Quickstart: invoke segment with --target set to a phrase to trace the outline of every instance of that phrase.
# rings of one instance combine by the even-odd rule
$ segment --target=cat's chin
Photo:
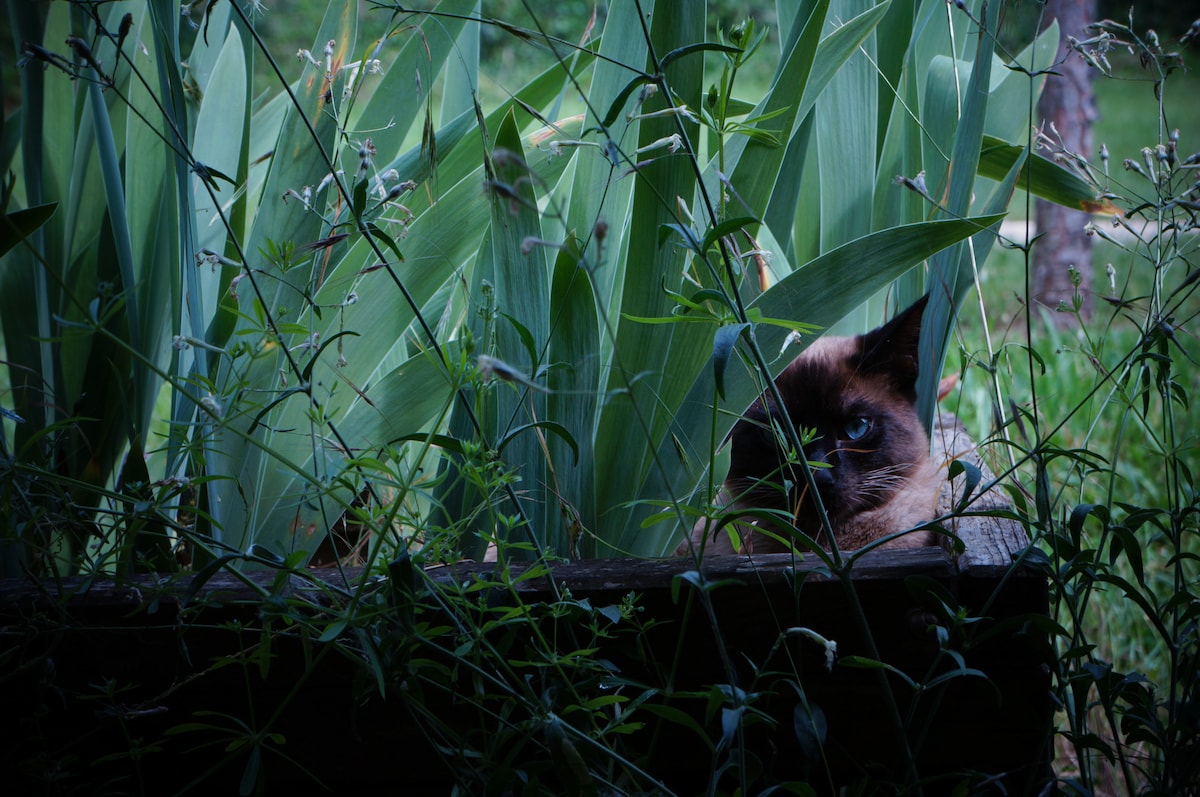
[[[911,471],[908,488],[893,495],[882,505],[869,509],[845,509],[834,500],[826,507],[839,549],[846,551],[856,550],[883,538],[899,534],[879,547],[886,549],[916,548],[938,544],[936,535],[930,530],[918,528],[934,518],[941,475],[930,460]],[[703,518],[694,525],[690,534],[675,550],[675,555],[716,555],[786,553],[794,549],[802,551],[807,547],[794,542],[798,528],[826,549],[830,547],[823,533],[823,525],[814,509],[803,505],[794,525],[759,517],[742,516],[719,528],[717,519]],[[731,501],[729,491],[722,489],[715,502],[717,506],[744,510],[756,506],[753,500]]]
[[[795,539],[797,529],[781,527],[767,531],[757,519],[741,518],[718,529],[716,520],[705,518],[695,524],[691,534],[673,551],[676,556],[703,554],[707,556],[787,553],[793,550],[803,553],[807,546],[798,544]],[[905,530],[905,525],[882,529],[874,523],[859,522],[838,528],[834,526],[839,550],[848,551],[856,550],[889,535]],[[883,549],[901,549],[925,547],[937,544],[935,535],[929,530],[916,528],[910,532],[900,534],[879,546]],[[818,532],[809,536],[827,550],[831,547],[823,541],[823,535]],[[730,533],[731,529],[739,540],[736,547]],[[909,525],[918,527],[924,520]]]

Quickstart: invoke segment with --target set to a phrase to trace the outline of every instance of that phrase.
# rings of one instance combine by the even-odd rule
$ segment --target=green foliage
[[[813,788],[763,778],[756,734],[780,729],[768,706],[784,691],[812,782],[827,780],[827,721],[785,653],[789,644],[822,646],[826,662],[876,679],[898,764],[885,777],[916,790],[925,709],[948,683],[982,676],[963,661],[981,621],[918,579],[912,586],[939,621],[935,666],[917,676],[880,657],[851,572],[859,557],[817,551],[822,573],[840,587],[864,650],[848,656],[811,628],[785,628],[740,684],[712,599],[725,585],[698,566],[678,577],[676,599],[710,621],[724,679],[693,692],[673,692],[673,669],[636,683],[595,651],[611,643],[642,656],[652,628],[634,594],[598,607],[553,580],[553,560],[662,553],[712,507],[721,442],[736,416],[785,364],[792,333],[862,329],[929,292],[920,393],[927,419],[956,318],[992,247],[1014,189],[1089,208],[1101,198],[1150,223],[1114,245],[1150,264],[1151,276],[1115,290],[1108,326],[1133,323],[1131,340],[1088,333],[1069,343],[1099,374],[1087,393],[1052,409],[1039,368],[1049,359],[1032,344],[963,359],[987,372],[1005,483],[1036,544],[1024,554],[1054,585],[1054,616],[1027,619],[1056,637],[1055,688],[1080,770],[1069,781],[1084,793],[1096,786],[1098,757],[1118,762],[1125,787],[1170,792],[1194,776],[1197,636],[1195,442],[1187,433],[1196,354],[1183,333],[1195,317],[1193,168],[1167,133],[1117,179],[1067,152],[1043,159],[1026,145],[1036,86],[1052,67],[1053,25],[1018,54],[995,50],[1001,3],[779,2],[777,41],[749,22],[711,39],[704,4],[614,4],[591,39],[546,36],[535,16],[517,23],[479,17],[475,0],[445,0],[430,11],[410,12],[393,3],[332,3],[297,60],[271,52],[260,34],[257,2],[195,3],[192,33],[174,3],[9,3],[20,46],[23,107],[4,123],[0,286],[5,377],[0,394],[0,561],[7,576],[192,571],[192,599],[222,569],[273,569],[278,580],[263,592],[255,644],[222,663],[268,674],[276,639],[300,640],[305,655],[345,654],[360,666],[363,696],[398,695],[467,791],[655,791],[643,734],[675,733],[697,742],[712,792]],[[214,711],[177,724],[170,734],[236,758],[243,792],[263,787],[265,761],[288,754],[272,720]],[[1121,597],[1167,659],[1153,674],[1138,673],[1095,646],[1088,616],[1103,589]],[[480,42],[498,37],[545,56],[544,69],[494,103],[481,97]],[[285,588],[312,561],[365,563],[368,577],[310,600]],[[1162,493],[1125,496],[1133,430],[1149,443]],[[1078,440],[1059,435],[1059,422],[1092,407],[1119,431],[1103,452],[1090,425]],[[426,567],[491,552],[491,575],[439,581]],[[762,96],[745,95],[747,61],[778,44],[778,64]],[[442,722],[437,702],[458,699],[478,716],[481,733],[464,735]],[[1160,94],[1169,63],[1161,50],[1112,25],[1148,58]],[[523,582],[547,581],[551,599],[528,602]],[[266,94],[252,76],[266,65],[274,77]],[[1030,400],[1011,408],[1004,387]],[[116,705],[116,685],[97,698]]]
[[[479,106],[474,52],[483,29],[530,43],[543,34],[508,24],[467,22],[473,3],[449,0],[432,13],[411,14],[384,4],[360,43],[357,4],[335,4],[296,61],[275,62],[257,34],[255,4],[212,4],[195,10],[195,37],[160,5],[54,6],[48,15],[17,13],[24,48],[21,168],[12,189],[14,250],[5,273],[5,328],[18,463],[88,484],[88,490],[11,508],[12,525],[40,529],[9,549],[6,571],[162,567],[162,555],[143,561],[112,503],[170,485],[137,535],[166,533],[157,546],[199,563],[237,550],[314,551],[354,503],[387,504],[359,459],[398,440],[426,442],[397,451],[406,473],[432,482],[395,481],[413,509],[412,527],[377,537],[390,545],[422,544],[431,525],[459,528],[462,550],[477,552],[510,529],[556,555],[660,554],[675,542],[678,520],[646,526],[654,502],[684,503],[709,494],[714,445],[775,363],[764,359],[790,325],[873,324],[884,292],[898,278],[901,299],[940,285],[934,341],[944,336],[964,288],[964,252],[934,261],[928,280],[913,266],[970,235],[981,258],[997,216],[966,220],[985,118],[989,95],[964,79],[990,74],[991,38],[960,54],[969,15],[952,15],[950,28],[929,8],[912,18],[902,7],[802,4],[781,17],[781,56],[773,84],[756,104],[740,100],[738,74],[764,41],[751,22],[707,44],[703,7],[654,16],[647,31],[632,12],[614,8],[597,44],[544,40],[554,57],[545,71],[492,109]],[[509,472],[502,490],[482,493],[461,471],[467,449]],[[929,193],[879,205],[869,198],[903,196],[891,177],[917,172],[923,147]],[[977,183],[988,213],[1003,211],[1015,171]],[[256,102],[249,64],[268,62],[283,91]],[[959,89],[967,91],[961,124],[937,105]],[[65,511],[93,530],[80,534],[48,530]],[[944,209],[929,206],[951,172],[957,182]],[[570,94],[585,114],[555,120],[556,110]],[[1025,102],[999,78],[989,88],[1006,103]],[[702,85],[705,60],[722,65],[712,86]],[[1012,123],[990,132],[1016,139]],[[70,34],[73,57],[56,52]],[[183,68],[173,55],[191,43]]]
[[[1182,333],[1199,315],[1195,258],[1194,157],[1186,153],[1187,130],[1163,125],[1162,120],[1187,118],[1186,79],[1178,79],[1179,53],[1144,30],[1106,21],[1090,29],[1097,37],[1077,45],[1103,71],[1136,77],[1142,93],[1119,120],[1113,136],[1097,131],[1107,145],[1102,157],[1067,151],[1048,137],[1043,146],[1114,206],[1118,215],[1095,219],[1087,231],[1096,238],[1098,308],[1093,317],[1082,317],[1081,276],[1072,268],[1076,299],[1058,308],[1023,307],[999,321],[1013,326],[991,350],[975,351],[986,330],[970,329],[963,351],[964,376],[983,371],[991,389],[973,385],[964,391],[963,413],[997,436],[996,465],[1013,477],[1012,497],[1035,536],[1032,558],[1051,581],[1056,647],[1054,688],[1061,713],[1058,774],[1063,787],[1080,793],[1195,794],[1197,780],[1194,714],[1200,694],[1196,677],[1200,499],[1195,480],[1198,450],[1193,406],[1200,356],[1194,337]],[[1017,246],[981,284],[982,296],[1006,293],[1028,279],[1029,246]],[[1051,312],[1071,314],[1078,323],[1055,331],[1044,316]]]

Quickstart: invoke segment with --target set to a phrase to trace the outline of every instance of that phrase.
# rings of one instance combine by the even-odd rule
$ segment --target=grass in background
[[[1097,116],[1093,130],[1097,149],[1102,143],[1108,146],[1113,171],[1119,169],[1123,157],[1138,157],[1142,147],[1155,145],[1159,141],[1154,122],[1157,106],[1152,82],[1145,73],[1131,69],[1119,71],[1112,79],[1098,78],[1095,82]],[[1195,99],[1200,96],[1200,72],[1179,70],[1171,74],[1165,101],[1164,136],[1175,128],[1181,131],[1180,151],[1184,157],[1200,148],[1200,104]]]
[[[994,252],[980,280],[1003,392],[1012,403],[1005,411],[1009,416],[1014,405],[1030,412],[1036,389],[1037,413],[1042,423],[1061,424],[1051,440],[1060,447],[1113,454],[1111,475],[1102,470],[1084,474],[1073,469],[1064,473],[1058,486],[1065,506],[1083,503],[1107,503],[1110,488],[1120,500],[1147,506],[1166,506],[1168,501],[1162,476],[1162,453],[1147,445],[1144,428],[1127,425],[1122,401],[1112,394],[1111,383],[1089,352],[1082,328],[1077,324],[1060,331],[1050,324],[1049,309],[1036,309],[1034,327],[1026,337],[1024,325],[1025,262],[1019,250]],[[986,440],[996,432],[989,376],[983,367],[989,358],[979,314],[968,311],[961,316],[958,332],[959,358],[951,357],[947,369],[961,373],[962,389],[946,405],[960,416],[976,440]],[[1164,666],[1162,642],[1152,635],[1135,607],[1114,600],[1112,610],[1092,615],[1110,641],[1110,652],[1153,675]],[[1102,296],[1143,296],[1149,291],[1151,275],[1145,264],[1106,242],[1098,242],[1093,255],[1097,270],[1096,291]],[[1101,299],[1088,330],[1110,365],[1138,346],[1139,333],[1113,306]],[[1192,298],[1182,315],[1193,323],[1183,325],[1179,337],[1187,354],[1176,362],[1193,364],[1182,375],[1188,395],[1200,395],[1200,342],[1194,327],[1200,308],[1200,300]],[[1200,470],[1200,429],[1193,411],[1185,444],[1193,472]],[[1041,360],[1045,373],[1031,385],[1025,347],[1027,338]],[[1147,558],[1149,580],[1166,569],[1152,547]],[[986,446],[998,471],[1005,469],[1006,453],[999,446]],[[1114,292],[1103,269],[1105,263],[1113,263],[1116,288]],[[1151,407],[1148,423],[1162,424],[1160,408]],[[1154,587],[1155,594],[1169,594],[1174,588],[1167,581]]]
[[[1126,68],[1110,79],[1098,78],[1093,81],[1097,116],[1093,124],[1093,138],[1096,151],[1085,154],[1096,163],[1100,163],[1100,147],[1105,144],[1110,155],[1110,171],[1120,171],[1123,158],[1140,158],[1141,147],[1152,146],[1159,141],[1154,121],[1158,109],[1152,81],[1141,71]],[[1200,73],[1192,71],[1177,71],[1170,76],[1170,91],[1165,102],[1164,137],[1172,128],[1181,130],[1180,151],[1185,155],[1200,150],[1200,105],[1193,98],[1200,96]],[[1018,190],[1010,207],[1009,220],[1021,220],[1034,217],[1034,208],[1024,193]],[[1095,259],[1102,269],[1106,261]]]
[[[1117,239],[1117,244],[1096,238],[1092,263],[1096,313],[1057,329],[1045,308],[1025,309],[1028,261],[1018,248],[994,253],[977,287],[991,337],[991,356],[979,312],[964,312],[957,331],[960,357],[948,365],[962,375],[962,389],[950,403],[979,441],[999,437],[990,367],[995,367],[1005,417],[1027,415],[1007,431],[1020,448],[1034,445],[1028,419],[1035,416],[1044,436],[1042,451],[1088,451],[1088,459],[1052,458],[1048,464],[1050,503],[1058,535],[1078,521],[1083,550],[1071,556],[1054,550],[1051,536],[1044,548],[1061,574],[1081,566],[1053,600],[1055,607],[1076,607],[1071,615],[1058,615],[1088,645],[1062,654],[1064,663],[1073,657],[1079,670],[1066,669],[1078,701],[1088,701],[1082,728],[1060,712],[1057,767],[1061,776],[1089,784],[1092,794],[1130,794],[1148,787],[1170,731],[1159,737],[1140,734],[1140,716],[1169,729],[1195,686],[1186,658],[1194,644],[1193,605],[1200,549],[1193,477],[1200,469],[1200,425],[1193,398],[1200,392],[1200,301],[1194,289],[1168,319],[1171,341],[1153,354],[1172,358],[1171,375],[1185,400],[1165,409],[1159,393],[1151,388],[1144,403],[1131,384],[1119,389],[1111,377],[1142,348],[1147,314],[1156,279],[1165,294],[1196,275],[1196,232],[1183,233],[1160,252],[1098,216],[1094,223]],[[1143,148],[1165,143],[1172,130],[1179,129],[1178,160],[1183,161],[1200,149],[1200,78],[1179,70],[1168,79],[1162,119],[1151,79],[1128,65],[1112,79],[1097,78],[1096,148],[1108,147],[1109,172],[1118,193],[1153,197],[1154,188],[1122,165],[1127,158],[1141,165]],[[1010,469],[1013,447],[984,444],[997,473]],[[1029,461],[1015,472],[1023,490],[1033,504],[1036,471]],[[1116,697],[1128,683],[1150,695],[1149,709],[1133,708],[1136,698]],[[1077,512],[1091,504],[1106,508],[1112,522]],[[1129,545],[1110,536],[1117,525],[1129,525]],[[1032,216],[1032,207],[1019,197],[1012,216]],[[1171,439],[1172,424],[1176,448],[1165,452],[1156,441]],[[1098,753],[1106,747],[1124,754],[1114,760]],[[1184,187],[1195,178],[1184,172],[1174,177]],[[1085,730],[1094,741],[1071,744]],[[1099,153],[1085,153],[1099,169]],[[1132,220],[1135,228],[1153,213]]]
[[[981,293],[994,350],[1023,345],[1028,339],[1045,361],[1046,376],[1036,387],[1041,418],[1066,419],[1058,439],[1064,446],[1109,450],[1123,430],[1107,419],[1117,412],[1103,412],[1107,389],[1086,397],[1103,375],[1084,348],[1078,323],[1063,330],[1053,328],[1043,307],[1035,311],[1037,321],[1027,337],[1024,327],[1025,261],[1020,249],[994,251],[980,275],[978,290],[970,305],[978,307]],[[1097,78],[1095,86],[1098,117],[1093,128],[1096,147],[1108,146],[1110,171],[1118,180],[1125,157],[1140,161],[1142,147],[1152,147],[1160,141],[1154,120],[1158,109],[1152,81],[1143,73],[1128,68],[1112,79]],[[1138,342],[1138,333],[1104,297],[1145,297],[1152,288],[1153,273],[1143,254],[1095,239],[1092,262],[1097,312],[1089,327],[1109,354],[1129,352]],[[1177,70],[1170,78],[1163,123],[1163,139],[1172,129],[1180,129],[1180,159],[1200,149],[1200,105],[1193,99],[1200,95],[1200,74]],[[1120,480],[1153,502],[1166,499],[1154,492],[1162,487],[1155,454],[1133,440],[1124,446],[1117,467]],[[979,440],[987,437],[993,428],[992,399],[984,378],[966,378],[956,410]],[[1200,330],[1194,326],[1200,303],[1194,296],[1183,312],[1178,336],[1192,364],[1186,384],[1190,396],[1200,387]],[[978,311],[967,310],[959,317],[958,342],[965,360],[986,362],[988,356],[983,324]],[[1010,356],[1019,358],[1018,367],[1007,369],[1010,398],[1019,405],[1028,400],[1031,393],[1023,351],[1009,348]],[[1018,194],[1011,207],[1010,217],[1021,240],[1025,238],[1024,215],[1032,216],[1032,207]],[[1087,485],[1079,485],[1083,499],[1100,500]],[[1110,219],[1096,216],[1096,224],[1110,226]],[[954,371],[961,363],[950,361],[947,368]],[[1200,453],[1194,458],[1200,470]]]

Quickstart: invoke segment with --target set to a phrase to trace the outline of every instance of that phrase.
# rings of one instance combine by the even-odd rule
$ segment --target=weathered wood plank
[[[183,573],[166,576],[143,574],[117,579],[110,576],[65,578],[54,581],[36,581],[24,579],[0,579],[0,618],[13,614],[26,614],[31,611],[47,611],[81,605],[97,610],[148,610],[158,604],[178,608],[186,598],[211,606],[259,601],[265,596],[282,592],[289,595],[308,593],[316,600],[326,586],[341,590],[347,589],[346,582],[336,578],[290,576],[280,590],[273,587],[280,575],[274,571],[254,571],[236,574],[223,569],[197,587],[193,573]],[[347,579],[352,582],[361,574],[362,568],[347,570]]]
[[[696,567],[696,561],[689,557],[672,557],[663,559],[616,559],[561,562],[552,566],[554,579],[576,592],[622,588],[638,590],[669,587],[675,577]],[[703,559],[704,574],[711,580],[730,578],[768,585],[782,582],[796,573],[811,573],[810,579],[822,580],[823,564],[813,555],[802,556],[783,553],[712,556]],[[863,555],[852,570],[855,580],[889,580],[914,575],[924,575],[935,578],[949,578],[955,571],[949,555],[940,548],[927,547],[914,549],[876,550]],[[494,571],[496,564],[464,561],[431,568],[427,571],[435,580],[451,581],[474,577]],[[544,588],[541,581],[531,581],[517,585],[521,590],[536,591]],[[522,572],[527,565],[513,562],[514,572]]]
[[[194,588],[191,574],[163,577],[139,575],[127,579],[71,578],[37,584],[18,579],[0,580],[0,615],[19,609],[40,611],[83,603],[93,609],[136,609],[156,602],[179,606],[185,597],[208,606],[256,601],[269,594],[304,595],[319,603],[324,590],[350,591],[363,575],[363,568],[347,568],[341,573],[332,568],[309,571],[309,577],[291,576],[281,590],[274,585],[279,575],[271,571],[254,571],[237,575],[222,571],[207,579],[201,587]],[[551,567],[556,584],[569,587],[576,594],[621,590],[669,590],[675,577],[696,567],[694,561],[685,557],[653,560],[618,559],[559,562]],[[809,579],[822,580],[822,563],[814,556],[799,557],[787,553],[709,557],[704,560],[705,576],[711,580],[736,579],[768,586],[784,583],[798,573],[810,573]],[[852,570],[855,580],[872,581],[898,579],[917,574],[946,580],[954,575],[954,566],[948,553],[940,548],[927,548],[874,551],[863,555]],[[496,571],[497,563],[464,561],[430,567],[425,570],[434,582],[453,583],[484,577]],[[526,593],[548,592],[544,577],[517,582],[517,590]],[[530,565],[524,561],[509,564],[514,575],[523,573]]]
[[[940,413],[932,435],[934,455],[945,472],[953,460],[966,461],[980,470],[982,478],[964,510],[970,514],[953,517],[950,529],[964,542],[965,550],[956,557],[960,574],[981,577],[998,577],[1012,565],[1014,557],[1028,546],[1030,540],[1021,524],[1012,519],[979,514],[1012,508],[996,482],[996,478],[980,457],[976,446],[957,417],[948,413]],[[965,496],[966,478],[961,474],[957,479],[945,481],[939,498],[938,515],[952,515]]]

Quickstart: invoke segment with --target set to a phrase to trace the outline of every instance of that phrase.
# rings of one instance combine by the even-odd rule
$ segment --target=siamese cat
[[[705,554],[785,552],[794,526],[829,549],[817,507],[798,459],[803,456],[811,463],[815,484],[840,549],[852,550],[888,535],[920,525],[934,517],[942,475],[929,457],[930,442],[916,411],[919,334],[926,296],[885,325],[857,337],[819,337],[774,379],[784,406],[777,406],[768,390],[749,407],[729,434],[730,466],[716,503],[740,510],[771,510],[736,519],[730,526],[716,530],[716,520],[701,520],[675,552],[680,555],[703,547]],[[915,547],[934,543],[933,533],[923,529],[894,539],[887,547]],[[806,443],[802,455],[787,444],[780,419],[785,412]],[[736,552],[728,532],[734,528],[742,543]]]

